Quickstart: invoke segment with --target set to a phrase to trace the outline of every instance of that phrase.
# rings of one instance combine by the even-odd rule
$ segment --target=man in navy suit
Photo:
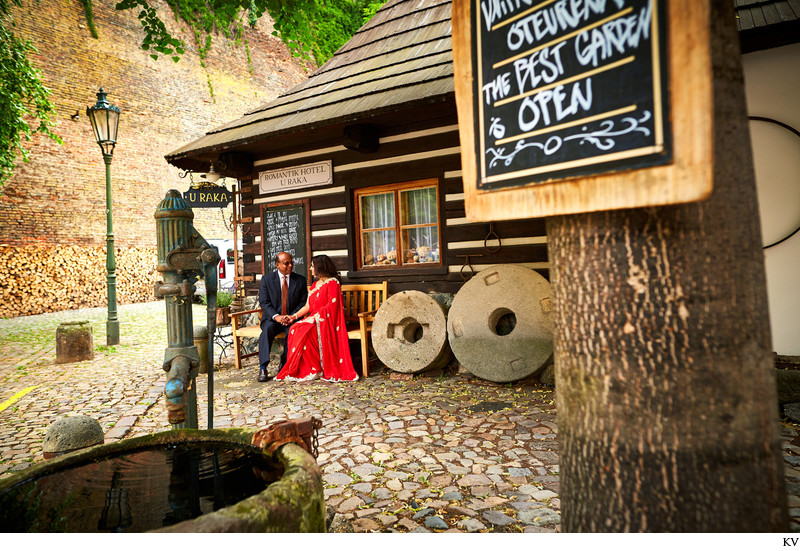
[[[261,325],[261,334],[259,338],[259,355],[260,369],[258,382],[267,382],[270,378],[267,369],[270,359],[270,350],[275,336],[285,331],[288,336],[288,327],[292,324],[291,317],[306,304],[308,292],[306,278],[293,272],[294,263],[292,255],[287,252],[281,252],[276,255],[275,262],[277,270],[266,275],[261,279],[259,295],[259,302],[262,310]],[[284,343],[284,349],[281,356],[280,367],[284,366],[287,360],[287,347]]]

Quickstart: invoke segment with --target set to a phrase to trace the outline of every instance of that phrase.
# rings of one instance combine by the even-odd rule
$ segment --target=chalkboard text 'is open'
[[[600,173],[665,164],[671,161],[666,64],[666,19],[662,0],[475,0],[472,34],[476,123],[478,190],[488,191]]]

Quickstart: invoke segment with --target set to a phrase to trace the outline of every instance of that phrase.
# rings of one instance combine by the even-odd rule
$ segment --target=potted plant
[[[217,302],[216,307],[216,322],[217,326],[230,325],[230,307],[233,300],[233,296],[230,292],[219,290],[216,297]],[[201,299],[202,303],[207,305],[206,296],[202,294]]]

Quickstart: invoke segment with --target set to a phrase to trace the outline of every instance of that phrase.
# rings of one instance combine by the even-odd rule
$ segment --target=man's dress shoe
[[[261,368],[259,374],[258,378],[258,382],[266,382],[270,380],[270,378],[266,370],[267,369]]]

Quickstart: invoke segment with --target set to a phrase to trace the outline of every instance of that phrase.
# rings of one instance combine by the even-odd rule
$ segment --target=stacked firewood
[[[103,306],[107,305],[107,272],[105,247],[73,246],[56,247],[28,246],[24,247],[0,246],[0,317],[14,317],[49,312]],[[115,249],[118,305],[153,300],[153,286],[157,279],[156,267],[157,259],[155,247],[128,247]]]

